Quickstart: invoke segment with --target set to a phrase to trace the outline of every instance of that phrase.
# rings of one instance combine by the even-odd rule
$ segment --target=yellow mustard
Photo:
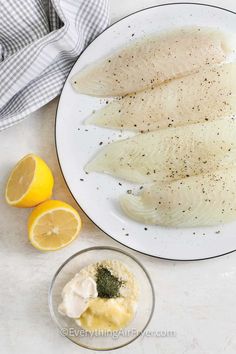
[[[116,298],[108,299],[100,298],[97,298],[90,300],[89,305],[86,311],[81,315],[80,320],[81,326],[85,329],[90,331],[99,330],[119,330],[127,326],[129,322],[133,319],[134,313],[134,306],[132,301],[126,301],[129,299],[121,298]]]

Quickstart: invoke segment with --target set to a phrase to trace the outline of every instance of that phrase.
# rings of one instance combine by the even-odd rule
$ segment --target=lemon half
[[[51,251],[60,249],[66,246],[74,240],[78,234],[81,228],[81,220],[79,215],[77,211],[67,203],[55,200],[49,200],[37,206],[32,212],[30,216],[28,221],[28,225],[29,239],[32,245],[36,248],[43,251]]]
[[[54,181],[52,173],[50,169],[44,161],[39,157],[33,154],[29,154],[19,161],[12,171],[9,177],[6,188],[5,196],[7,203],[12,206],[19,207],[32,207],[50,198],[52,194],[53,184],[54,186]]]

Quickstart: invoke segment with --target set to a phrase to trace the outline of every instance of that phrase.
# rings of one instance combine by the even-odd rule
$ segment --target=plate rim
[[[191,262],[202,261],[221,257],[232,253],[236,251],[236,249],[223,253],[208,257],[189,259],[179,259],[163,257],[150,254],[146,253],[119,241],[108,233],[92,219],[85,211],[80,205],[76,198],[72,192],[67,181],[62,168],[58,151],[57,142],[57,126],[59,107],[64,88],[70,74],[77,62],[88,47],[102,35],[106,31],[118,23],[129,17],[136,14],[150,9],[162,7],[166,6],[179,5],[192,5],[203,6],[217,9],[231,13],[236,15],[236,11],[231,10],[220,6],[203,3],[187,2],[171,2],[152,6],[146,7],[128,14],[129,15],[124,16],[113,23],[106,28],[84,48],[75,61],[70,70],[63,84],[56,108],[54,126],[54,143],[56,155],[59,167],[63,178],[68,190],[72,197],[75,202],[91,222],[101,231],[106,235],[119,244],[131,250],[149,257],[168,261],[183,262]]]

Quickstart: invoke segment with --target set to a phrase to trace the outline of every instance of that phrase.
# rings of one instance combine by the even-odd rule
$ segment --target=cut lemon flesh
[[[54,200],[49,200],[39,205],[34,209],[29,218],[28,224],[29,238],[33,246],[40,250],[47,251],[57,250],[63,248],[74,240],[79,232],[81,227],[81,220],[79,215],[76,210],[66,203],[60,201]]]
[[[45,162],[39,157],[33,154],[29,154],[19,161],[12,171],[10,175],[7,183],[5,195],[7,203],[13,206],[20,207],[31,207],[36,205],[50,198],[52,193],[54,182],[53,176],[51,171]]]

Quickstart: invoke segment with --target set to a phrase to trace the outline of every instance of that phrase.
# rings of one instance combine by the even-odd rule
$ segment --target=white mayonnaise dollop
[[[88,305],[89,299],[94,298],[98,296],[96,283],[94,279],[91,277],[80,274],[76,274],[65,286],[62,291],[62,303],[59,305],[58,310],[61,314],[73,318],[79,318],[82,314],[87,309]]]

